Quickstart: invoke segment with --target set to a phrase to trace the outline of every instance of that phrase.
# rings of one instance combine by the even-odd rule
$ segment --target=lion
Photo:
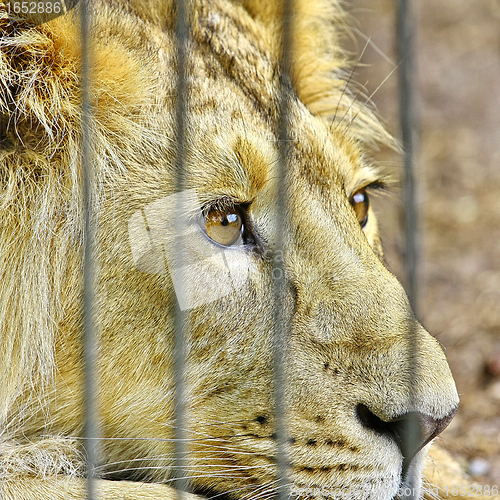
[[[275,233],[283,230],[281,262],[286,286],[280,307],[289,319],[284,366],[283,405],[288,465],[286,495],[304,499],[325,497],[386,500],[446,496],[439,460],[430,465],[433,483],[423,484],[422,473],[429,444],[450,422],[460,401],[441,345],[416,321],[402,287],[385,266],[375,213],[369,202],[371,192],[386,187],[386,176],[370,157],[376,143],[395,145],[369,106],[350,87],[349,59],[341,46],[349,21],[338,0],[296,0],[293,21],[292,87],[290,91],[286,223],[275,211],[279,158],[276,136],[279,120],[281,4],[256,0],[193,0],[190,5],[185,114],[186,142],[182,191],[176,191],[176,109],[177,95],[175,5],[169,0],[94,0],[91,4],[91,206],[96,228],[94,323],[98,340],[97,407],[100,441],[96,471],[98,499],[173,499],[175,495],[173,343],[176,309],[186,314],[185,409],[183,424],[188,498],[268,498],[277,495],[277,433],[273,359],[273,324]],[[12,1],[0,0],[0,206],[1,441],[0,452],[2,499],[83,499],[85,494],[82,314],[84,218],[81,147],[81,52],[79,6],[42,24],[11,11]],[[180,240],[185,251],[183,264],[178,263],[175,249]],[[419,424],[412,442],[407,439],[410,420]],[[183,214],[182,233],[174,223],[176,211]]]

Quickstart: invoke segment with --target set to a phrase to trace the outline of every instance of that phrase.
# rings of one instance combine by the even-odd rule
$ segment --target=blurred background
[[[457,383],[461,404],[458,414],[439,440],[442,446],[458,458],[473,477],[484,484],[500,485],[500,0],[413,0],[417,23],[417,81],[420,122],[420,141],[417,176],[420,190],[421,250],[420,283],[420,318],[424,325],[443,345]],[[396,0],[352,0],[350,10],[357,23],[356,38],[357,51],[363,53],[354,78],[366,87],[390,131],[399,137],[398,93],[395,48]],[[377,198],[374,203],[381,227],[388,266],[404,282],[402,269],[401,194],[396,188],[390,199]],[[377,159],[400,175],[402,161],[395,153],[381,150]]]

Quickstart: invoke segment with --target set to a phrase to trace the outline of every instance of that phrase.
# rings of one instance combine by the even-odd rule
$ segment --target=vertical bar
[[[418,143],[417,125],[418,121],[415,99],[416,72],[414,61],[414,42],[415,22],[410,0],[398,0],[397,25],[397,35],[399,67],[400,110],[400,119],[404,156],[404,174],[403,189],[405,210],[404,215],[404,233],[405,241],[404,262],[406,277],[407,291],[412,308],[417,316],[419,312],[419,284],[418,280],[419,250],[419,220],[417,207],[418,197],[416,178],[415,172]]]
[[[417,123],[417,113],[415,99],[416,73],[414,59],[415,48],[414,44],[415,22],[413,14],[411,0],[398,0],[397,19],[397,42],[398,46],[400,103],[400,122],[404,156],[403,200],[404,204],[404,264],[408,297],[414,312],[417,317],[419,313],[419,287],[418,276],[419,254],[419,222],[417,204],[416,160],[418,144]],[[421,434],[420,423],[416,414],[412,412],[405,422],[405,430],[402,441],[402,450],[405,460],[403,467],[403,476],[408,472],[409,461],[422,439]],[[418,349],[417,340],[417,324],[411,318],[408,322],[408,347],[407,352],[409,368],[409,395],[411,406],[414,407],[415,398],[414,383],[418,376],[418,369],[416,362]],[[417,498],[412,484],[410,499]]]
[[[93,232],[92,189],[91,154],[91,122],[92,114],[90,96],[90,81],[89,72],[91,61],[89,41],[90,23],[89,0],[81,0],[81,4],[82,82],[82,147],[81,151],[82,173],[82,189],[84,225],[83,232],[84,250],[83,273],[84,277],[83,302],[83,344],[84,376],[84,421],[83,438],[87,471],[86,496],[88,500],[95,500],[95,468],[97,457],[97,439],[98,435],[97,422],[96,394],[97,390],[96,377],[96,342],[93,313],[94,295],[94,264],[93,245],[96,237]]]
[[[175,432],[174,483],[176,487],[177,500],[182,500],[184,491],[187,491],[187,481],[185,472],[186,466],[186,453],[184,424],[185,420],[185,390],[184,369],[186,348],[185,343],[185,327],[187,320],[187,313],[178,306],[174,293],[173,299],[174,305],[174,404]],[[186,138],[186,73],[188,32],[186,0],[177,0],[176,36],[177,44],[177,87],[176,110],[176,138],[175,171],[176,193],[184,192],[185,180],[184,166],[185,160]],[[178,235],[182,234],[183,222],[182,206],[175,212],[175,228]],[[184,238],[178,237],[176,247],[176,259],[177,265],[181,265],[184,251],[183,246]]]
[[[278,141],[278,189],[276,205],[276,214],[279,219],[276,225],[274,267],[273,271],[274,285],[274,326],[273,349],[274,395],[276,410],[277,468],[277,496],[279,500],[288,500],[288,458],[286,446],[287,441],[285,411],[285,393],[286,375],[283,369],[286,365],[287,347],[287,341],[289,334],[290,320],[284,308],[286,289],[286,280],[283,259],[279,257],[284,255],[284,243],[287,226],[287,174],[290,152],[291,136],[289,129],[290,108],[292,95],[291,68],[292,64],[292,24],[293,0],[283,0],[282,25],[282,50],[280,63],[279,80],[280,105],[277,135]]]

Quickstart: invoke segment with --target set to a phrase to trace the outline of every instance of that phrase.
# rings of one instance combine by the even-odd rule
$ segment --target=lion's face
[[[103,403],[107,436],[172,438],[172,299],[188,313],[186,374],[188,395],[186,430],[189,470],[194,489],[238,496],[273,494],[275,481],[276,446],[272,361],[273,323],[273,262],[270,256],[276,230],[286,233],[283,263],[287,278],[287,293],[283,306],[289,318],[289,344],[286,356],[286,415],[291,479],[296,494],[305,497],[339,489],[348,498],[392,499],[401,486],[419,489],[420,457],[408,468],[408,460],[442,427],[459,402],[451,375],[440,346],[415,320],[402,287],[383,265],[376,219],[367,201],[371,189],[381,184],[380,173],[366,164],[356,144],[339,128],[316,118],[296,98],[292,105],[288,212],[286,218],[274,212],[277,180],[276,87],[263,88],[253,82],[237,85],[214,64],[209,75],[204,54],[193,55],[185,192],[174,194],[170,151],[156,166],[115,186],[103,219],[103,246],[108,270],[105,266],[101,292],[114,300],[103,300]],[[136,441],[131,449],[111,442],[105,450],[112,469],[145,468],[139,473],[157,481],[169,479],[172,449],[170,442]],[[404,450],[404,417],[413,412],[428,423],[422,435]],[[174,210],[185,213],[187,237],[171,237]],[[185,266],[179,277],[173,249],[180,239],[186,248]],[[173,292],[173,281],[188,289],[184,298]],[[125,385],[123,391],[115,389],[118,380]],[[261,68],[272,65],[262,56]],[[410,339],[414,338],[417,346],[413,352]]]
[[[267,498],[275,493],[277,447],[273,390],[273,244],[277,230],[284,233],[283,267],[286,277],[286,294],[281,306],[289,319],[285,357],[287,445],[293,493],[303,498],[324,495],[340,498],[386,500],[413,496],[404,489],[419,488],[421,453],[415,454],[447,425],[458,405],[458,395],[441,347],[415,320],[402,287],[381,262],[381,247],[375,216],[368,202],[370,190],[381,186],[381,174],[368,163],[346,120],[338,123],[315,117],[297,97],[292,101],[287,213],[275,213],[278,153],[275,139],[278,111],[276,65],[268,49],[255,38],[261,30],[238,9],[226,6],[216,13],[202,11],[190,54],[185,190],[175,193],[173,137],[175,79],[172,73],[172,46],[166,34],[156,30],[148,43],[157,45],[122,63],[134,74],[140,54],[145,59],[142,78],[134,77],[139,89],[121,90],[141,97],[126,119],[148,124],[144,137],[125,129],[123,137],[109,133],[109,144],[101,152],[107,163],[121,166],[102,181],[102,201],[99,207],[99,274],[96,315],[100,338],[99,366],[100,414],[104,439],[102,469],[108,476],[166,481],[172,478],[174,421],[173,416],[173,305],[176,301],[187,312],[186,401],[187,474],[195,491]],[[81,431],[78,348],[78,318],[76,301],[63,321],[58,338],[56,386],[51,410],[53,432],[71,434]],[[102,98],[96,100],[97,132],[104,136],[122,109],[108,97],[113,88],[102,84]],[[110,78],[105,69],[131,42],[116,35],[116,52],[97,61],[96,80]],[[184,235],[172,235],[175,210],[185,213]],[[411,415],[423,428],[410,444],[406,438]],[[183,268],[175,260],[175,245],[180,240],[185,249]],[[107,10],[95,23],[107,25]]]

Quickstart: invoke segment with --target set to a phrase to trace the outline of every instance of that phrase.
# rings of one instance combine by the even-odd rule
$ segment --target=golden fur
[[[375,143],[392,141],[367,106],[346,87],[348,66],[340,45],[346,17],[336,0],[296,1],[293,80],[297,96],[292,103],[289,224],[283,259],[291,290],[283,307],[293,315],[287,366],[286,413],[293,487],[302,498],[318,496],[317,488],[353,488],[350,498],[392,500],[401,486],[419,489],[423,451],[402,480],[402,454],[390,433],[374,430],[359,415],[364,407],[382,423],[412,412],[444,420],[454,412],[459,400],[446,360],[437,342],[415,321],[402,288],[381,263],[381,246],[372,209],[362,230],[350,202],[354,193],[383,182],[383,175],[370,163],[368,150]],[[79,438],[82,432],[81,292],[82,244],[80,48],[77,10],[35,28],[22,19],[9,18],[0,0],[0,324],[0,454],[2,499],[83,498],[84,476]],[[193,4],[189,53],[188,145],[186,155],[186,190],[194,189],[202,207],[226,203],[244,208],[255,241],[226,251],[229,266],[243,265],[248,275],[234,292],[189,310],[188,356],[186,360],[188,473],[193,491],[206,494],[227,493],[236,498],[267,498],[275,492],[271,319],[272,282],[269,249],[276,226],[272,214],[276,185],[276,143],[280,4],[256,0],[196,0]],[[92,69],[93,126],[92,131],[92,204],[98,221],[96,322],[99,336],[99,417],[102,436],[99,489],[102,498],[172,498],[173,432],[172,342],[174,293],[169,272],[152,272],[154,258],[134,255],[134,214],[149,214],[150,207],[174,194],[175,46],[172,33],[173,6],[166,0],[97,0],[93,2]],[[414,382],[407,362],[409,331],[418,339]]]

